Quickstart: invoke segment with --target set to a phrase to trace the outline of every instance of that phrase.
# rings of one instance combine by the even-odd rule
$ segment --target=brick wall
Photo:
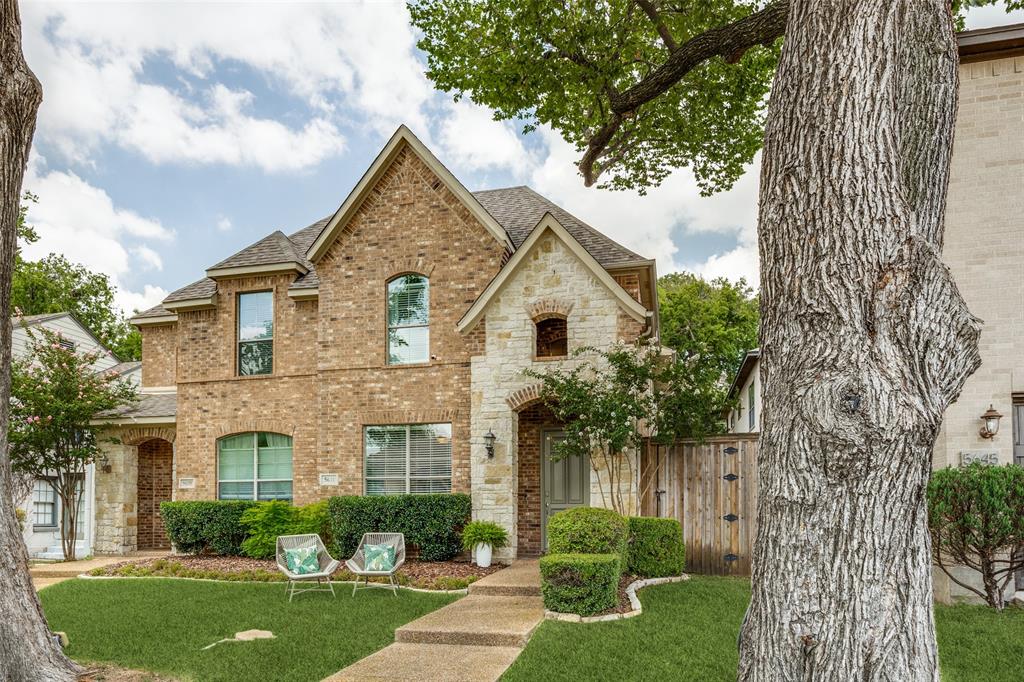
[[[160,512],[160,502],[172,500],[173,453],[171,443],[165,440],[155,439],[144,442],[138,446],[138,510],[138,535],[137,539],[138,549],[169,549],[170,545]]]
[[[145,325],[140,328],[143,340],[142,349],[142,387],[169,387],[175,385],[177,360],[177,325],[172,323],[164,325]]]
[[[993,452],[1003,464],[1013,461],[1013,394],[1024,392],[1024,210],[1024,55],[960,65],[960,98],[948,196],[943,257],[972,313],[985,321],[980,341],[982,367],[967,381],[957,402],[948,408],[934,454],[934,467],[959,466],[962,451]],[[998,437],[984,440],[977,434],[982,424],[979,417],[991,404],[1004,415]],[[936,571],[936,597],[947,600],[966,593]],[[961,577],[977,582],[977,573],[964,570]]]

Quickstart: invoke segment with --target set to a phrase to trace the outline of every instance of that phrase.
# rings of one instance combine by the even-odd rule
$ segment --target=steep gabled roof
[[[728,393],[728,399],[732,400],[741,389],[760,358],[760,349],[756,348],[744,354]]]
[[[279,230],[263,238],[213,266],[206,271],[209,278],[242,274],[250,274],[259,271],[267,272],[276,269],[283,271],[295,270],[303,276],[312,266],[293,241]]]
[[[313,263],[322,256],[333,242],[339,230],[343,229],[348,222],[403,148],[409,147],[466,207],[469,211],[494,237],[510,251],[514,249],[511,239],[500,224],[461,183],[405,125],[401,125],[396,131],[337,211],[331,217],[324,229],[313,242],[306,255]]]
[[[548,212],[604,267],[632,264],[642,265],[651,262],[611,239],[527,186],[513,187],[473,192],[475,196],[485,208],[507,231],[518,250],[544,215]]]
[[[551,213],[545,213],[505,266],[501,269],[457,324],[458,331],[463,332],[471,330],[484,316],[487,306],[512,278],[533,248],[543,235],[550,232],[564,244],[590,271],[593,275],[617,300],[622,309],[638,321],[644,321],[649,313],[646,308],[623,289],[602,266]]]

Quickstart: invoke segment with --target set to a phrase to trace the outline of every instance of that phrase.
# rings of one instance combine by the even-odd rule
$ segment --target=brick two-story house
[[[622,247],[525,186],[470,193],[405,126],[397,131],[335,213],[290,235],[278,231],[206,269],[206,277],[170,294],[162,304],[133,318],[143,334],[142,399],[135,407],[107,420],[122,439],[109,453],[109,471],[97,479],[97,551],[114,553],[166,544],[157,514],[163,499],[290,499],[299,505],[339,494],[470,492],[476,518],[495,520],[509,529],[513,544],[507,555],[539,553],[543,546],[543,525],[548,511],[589,502],[597,473],[582,461],[541,462],[559,432],[551,414],[539,403],[536,384],[521,370],[572,362],[572,350],[657,335],[656,264]]]

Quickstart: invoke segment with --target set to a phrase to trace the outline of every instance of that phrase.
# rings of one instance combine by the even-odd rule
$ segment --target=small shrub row
[[[160,511],[169,539],[178,551],[190,554],[240,555],[242,542],[247,538],[245,529],[241,524],[241,517],[249,509],[257,505],[256,501],[177,501],[161,503]]]
[[[212,569],[199,569],[187,567],[179,562],[163,560],[158,560],[150,564],[126,564],[109,571],[105,568],[98,568],[91,571],[89,575],[100,576],[134,577],[171,577],[246,582],[284,582],[285,578],[281,573],[268,571],[260,569],[250,570],[231,571]]]
[[[540,561],[543,600],[546,608],[553,611],[588,616],[616,607],[618,596],[618,586],[621,573],[621,557],[617,554],[571,554],[553,554],[542,557]]]
[[[429,494],[425,495],[352,496],[333,497],[328,504],[330,525],[337,556],[344,557],[352,556],[364,533],[381,532],[399,532],[404,534],[407,546],[417,548],[421,559],[427,561],[447,561],[458,555],[461,547],[461,530],[469,520],[471,511],[471,498],[464,494]]]

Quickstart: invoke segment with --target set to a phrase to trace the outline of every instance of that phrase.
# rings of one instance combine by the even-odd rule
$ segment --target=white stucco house
[[[141,362],[122,362],[83,324],[72,313],[63,312],[12,318],[12,357],[24,359],[31,351],[30,329],[44,328],[59,334],[68,347],[81,352],[100,352],[94,367],[98,371],[116,371],[137,385],[141,382]],[[16,505],[27,513],[22,536],[31,557],[46,559],[63,559],[60,531],[60,524],[64,511],[59,497],[47,478],[35,480],[31,494]],[[89,465],[82,483],[83,489],[79,519],[79,532],[76,547],[76,557],[92,555],[95,532],[95,466]]]

